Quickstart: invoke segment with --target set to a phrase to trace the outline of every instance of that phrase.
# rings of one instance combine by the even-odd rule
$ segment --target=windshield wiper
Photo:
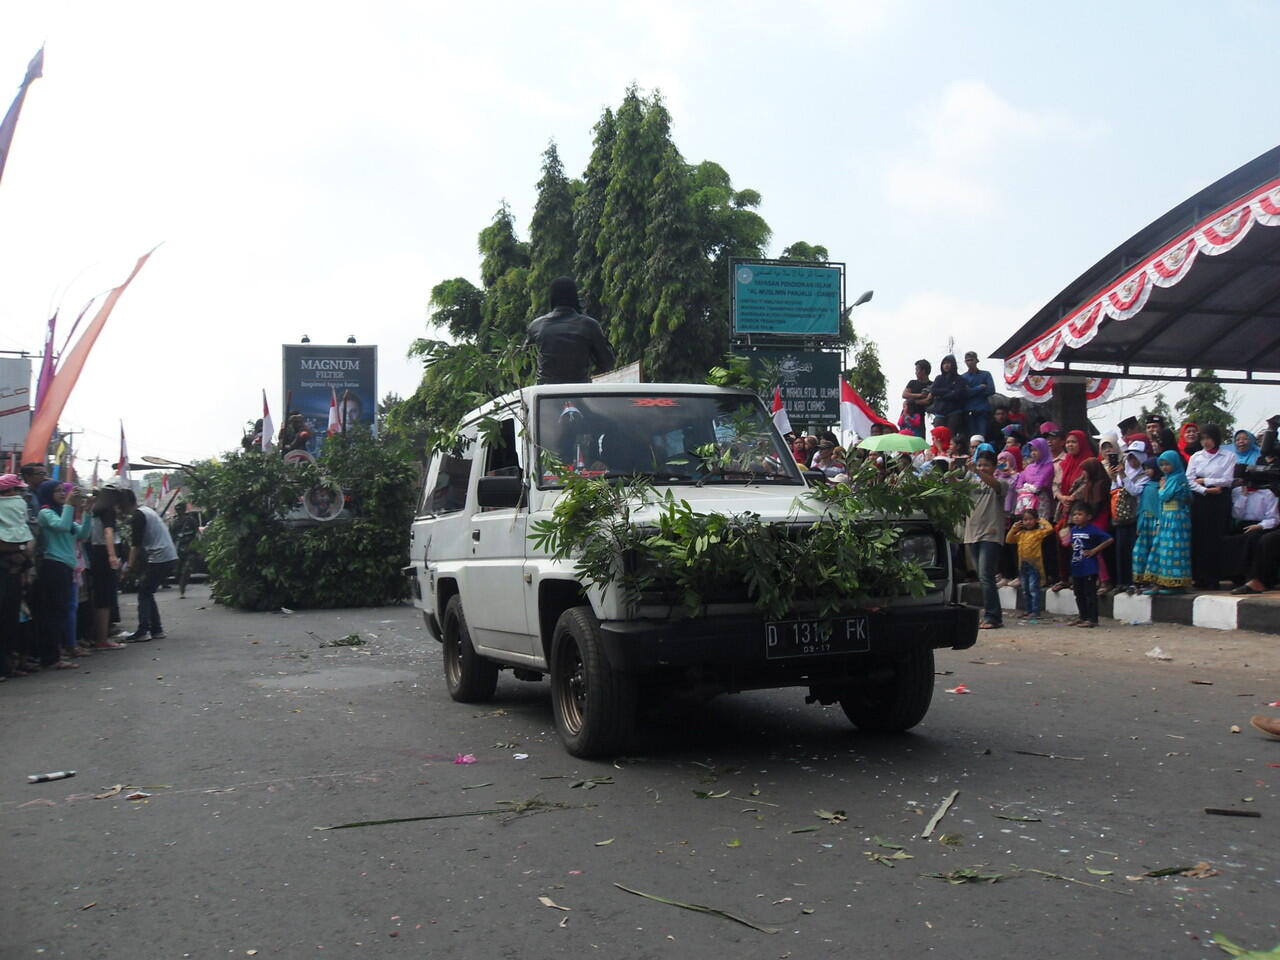
[[[801,485],[801,482],[786,474],[751,473],[749,472],[731,471],[727,474],[723,473],[710,475],[701,482],[705,484],[718,483],[750,483],[759,481],[778,482],[793,485]]]
[[[600,476],[605,479],[643,478],[658,481],[692,482],[693,478],[688,474],[665,471],[638,471],[607,471]]]

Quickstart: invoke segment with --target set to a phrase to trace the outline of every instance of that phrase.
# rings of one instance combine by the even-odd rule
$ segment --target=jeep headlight
[[[931,532],[905,533],[900,539],[898,543],[899,552],[902,559],[916,563],[926,569],[940,567],[937,539]]]

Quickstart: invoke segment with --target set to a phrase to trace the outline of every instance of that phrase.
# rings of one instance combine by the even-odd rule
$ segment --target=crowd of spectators
[[[925,450],[887,462],[902,469],[946,471],[972,485],[974,507],[963,529],[955,531],[954,564],[983,583],[984,629],[995,629],[1004,623],[998,587],[1021,584],[1025,603],[1020,617],[1036,623],[1044,608],[1044,591],[1074,590],[1078,614],[1071,622],[1086,628],[1097,625],[1099,598],[1119,591],[1152,595],[1229,589],[1238,595],[1261,593],[1280,585],[1280,515],[1274,486],[1280,483],[1280,450],[1274,441],[1280,418],[1271,420],[1262,440],[1246,429],[1227,435],[1219,424],[1186,422],[1175,432],[1162,416],[1126,417],[1112,430],[1095,431],[1088,423],[1073,429],[1050,420],[1041,406],[998,396],[991,374],[978,368],[977,354],[969,352],[961,373],[953,356],[944,357],[934,378],[930,361],[921,359],[903,392],[899,432],[923,438]],[[796,461],[835,480],[846,480],[847,453],[831,433],[793,438]]]
[[[28,463],[16,474],[0,474],[0,679],[20,678],[44,669],[77,669],[78,659],[98,652],[124,649],[124,642],[140,642],[165,638],[155,594],[176,570],[178,554],[166,524],[151,507],[138,504],[134,491],[120,479],[108,480],[89,493],[70,482],[50,478],[43,463]],[[120,625],[119,578],[130,571],[137,584],[139,627],[129,634]]]

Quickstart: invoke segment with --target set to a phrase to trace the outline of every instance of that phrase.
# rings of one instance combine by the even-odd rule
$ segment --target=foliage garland
[[[949,475],[909,471],[882,475],[872,462],[849,466],[851,483],[813,486],[796,498],[794,515],[789,523],[766,522],[757,513],[700,513],[669,489],[661,496],[643,479],[616,481],[561,473],[564,488],[549,519],[533,523],[530,542],[556,559],[574,559],[576,572],[588,583],[603,587],[613,583],[630,596],[658,584],[673,585],[689,614],[696,614],[715,594],[745,582],[750,598],[765,617],[782,618],[800,604],[813,604],[823,619],[876,598],[923,595],[933,582],[924,567],[900,552],[901,521],[924,516],[937,531],[949,532],[968,515],[972,504],[968,485]],[[632,518],[646,508],[646,522],[638,525]]]
[[[327,439],[316,464],[285,464],[279,455],[244,450],[228,454],[219,462],[200,463],[190,474],[195,498],[215,515],[198,542],[210,569],[214,600],[245,610],[384,605],[405,599],[406,587],[401,568],[406,564],[416,482],[415,471],[395,442],[373,438],[365,429]],[[303,494],[325,477],[352,494],[353,519],[310,525],[289,526],[282,521]]]

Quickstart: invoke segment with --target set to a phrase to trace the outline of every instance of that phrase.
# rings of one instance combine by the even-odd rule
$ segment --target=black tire
[[[557,732],[568,753],[579,758],[594,758],[614,755],[624,750],[630,739],[636,713],[636,685],[632,679],[612,668],[606,658],[597,620],[588,606],[568,608],[558,620],[552,637],[550,675],[554,720]]]
[[[884,681],[851,689],[839,702],[849,720],[861,730],[878,733],[893,733],[905,731],[919,724],[929,710],[934,688],[934,654],[931,648],[917,647],[889,663],[893,675]]]
[[[444,671],[448,692],[453,700],[465,703],[479,703],[489,701],[495,693],[499,670],[497,665],[476,653],[470,638],[460,596],[456,594],[447,602],[443,627],[443,649]]]

